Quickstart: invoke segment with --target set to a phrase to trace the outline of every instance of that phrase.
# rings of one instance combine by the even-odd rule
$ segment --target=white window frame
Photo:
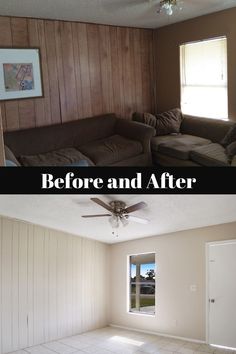
[[[157,276],[156,268],[157,270],[156,263],[156,252],[154,251],[149,251],[151,252],[146,252],[134,253],[127,255],[127,305],[126,303],[127,308],[127,312],[129,315],[133,315],[151,317],[156,317],[156,310],[157,288],[156,284]],[[131,291],[130,284],[131,273],[130,271],[131,267],[130,266],[130,257],[133,256],[144,255],[146,254],[154,254],[155,262],[155,300],[154,313],[137,312],[132,312],[130,308],[130,289]]]

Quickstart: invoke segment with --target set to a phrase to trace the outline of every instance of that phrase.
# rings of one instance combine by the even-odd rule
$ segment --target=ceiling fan
[[[139,6],[139,7],[143,6],[143,11],[148,10],[146,11],[150,11],[152,10],[159,14],[164,13],[165,13],[170,16],[174,13],[174,9],[182,10],[182,8],[183,0],[120,0],[116,1],[104,0],[105,1],[104,6],[108,11],[110,9],[111,12],[121,11],[126,9],[127,8],[135,7]]]
[[[173,14],[173,10],[175,9],[182,10],[182,6],[183,2],[182,0],[161,0],[159,3],[157,11],[158,14],[162,13],[164,11],[167,15],[171,16]]]
[[[98,198],[90,198],[91,200],[92,201],[99,205],[108,211],[109,213],[104,214],[82,215],[83,218],[105,217],[109,217],[109,221],[113,229],[114,228],[118,228],[121,223],[123,226],[127,226],[129,223],[129,221],[132,221],[143,224],[146,224],[150,221],[147,219],[138,217],[130,214],[135,211],[145,208],[148,205],[144,202],[140,202],[131,206],[127,207],[125,203],[121,201],[117,200],[112,201],[108,204],[107,204],[100,199]]]

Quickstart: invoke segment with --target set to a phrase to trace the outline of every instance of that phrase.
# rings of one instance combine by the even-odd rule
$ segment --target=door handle
[[[215,299],[209,299],[210,304],[211,303],[215,303]]]

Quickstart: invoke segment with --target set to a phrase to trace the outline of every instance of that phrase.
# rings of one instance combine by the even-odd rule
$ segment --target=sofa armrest
[[[147,152],[149,153],[151,152],[150,145],[151,138],[155,135],[155,129],[142,123],[132,121],[118,118],[115,127],[115,132],[118,134],[130,139],[140,141],[143,147],[143,152]]]

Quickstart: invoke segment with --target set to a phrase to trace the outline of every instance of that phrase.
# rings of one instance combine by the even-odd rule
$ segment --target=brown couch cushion
[[[231,121],[227,121],[216,119],[198,117],[183,115],[183,120],[181,124],[180,130],[182,134],[186,134],[195,135],[204,138],[209,139],[213,142],[220,143],[231,127],[235,125],[235,122]]]
[[[175,167],[200,167],[201,165],[191,160],[183,160],[163,154],[159,152],[155,152],[154,154],[153,152],[153,159],[154,163],[162,166]]]
[[[166,155],[182,160],[189,160],[190,154],[192,147],[193,146],[179,144],[174,142],[171,144],[172,143],[166,144],[161,144],[159,147],[159,152]]]
[[[157,120],[156,121],[156,133],[158,136],[163,135],[165,135],[173,133],[179,133],[182,120],[182,115],[181,110],[177,108],[163,113],[161,114],[156,115]]]
[[[232,127],[231,127],[227,133],[224,138],[221,142],[221,145],[225,147],[229,145],[234,142],[236,142],[236,125]]]
[[[106,115],[97,116],[65,123],[16,131],[13,131],[4,133],[4,140],[6,145],[10,148],[17,158],[22,155],[29,155],[44,154],[51,151],[56,151],[61,149],[74,148],[88,143],[92,141],[105,138],[114,134],[115,125],[117,120],[115,114],[104,114]]]
[[[179,134],[175,135],[157,136],[151,139],[151,146],[153,151],[159,151],[160,146],[163,144],[167,145],[171,144],[172,147],[174,145],[172,144],[179,145],[187,146],[191,149],[196,146],[210,144],[211,142],[210,140],[202,138],[195,136],[184,134]]]
[[[25,166],[67,166],[73,163],[79,162],[81,160],[85,160],[90,164],[88,165],[93,165],[93,163],[84,155],[78,150],[74,148],[69,148],[65,149],[62,149],[55,151],[48,152],[43,154],[24,156],[20,156],[20,160],[24,167]]]
[[[171,135],[161,136],[156,136],[151,139],[151,147],[152,151],[158,151],[159,149],[160,144],[167,143],[174,141],[177,137],[177,134],[173,135],[169,134]]]
[[[87,156],[97,165],[104,165],[102,166],[113,164],[127,158],[139,155],[143,149],[141,143],[137,141],[128,139],[123,137],[119,135],[114,135],[105,139],[92,142],[79,148],[81,152],[82,152]]]
[[[214,143],[206,145],[199,147],[198,147],[191,151],[190,156],[192,160],[204,166],[229,166],[229,162],[228,157],[225,151],[224,146],[223,148],[220,144]]]

